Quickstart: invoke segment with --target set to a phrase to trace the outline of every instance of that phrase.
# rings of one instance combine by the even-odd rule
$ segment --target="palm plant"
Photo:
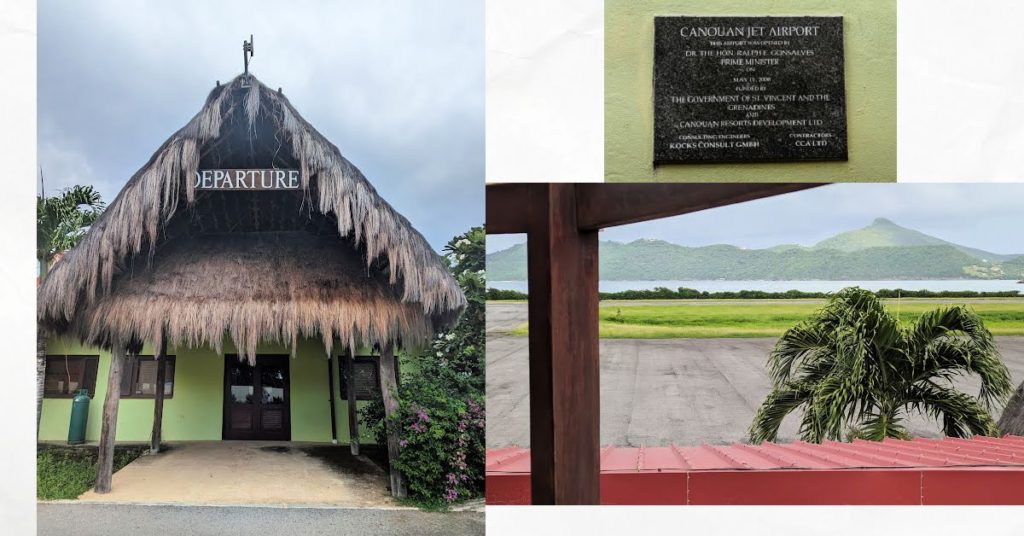
[[[999,433],[989,411],[1008,397],[1012,389],[1009,373],[980,317],[964,306],[941,307],[920,316],[915,323],[903,326],[872,292],[851,286],[837,293],[810,319],[791,328],[778,340],[767,361],[773,388],[757,412],[748,434],[751,442],[775,441],[784,417],[801,408],[800,438],[812,442],[857,437],[866,439],[905,438],[910,435],[903,422],[908,412],[920,412],[937,420],[946,436],[995,435]],[[952,381],[963,375],[976,375],[982,383],[977,397],[958,391]]]
[[[74,186],[61,191],[55,196],[47,198],[44,194],[37,196],[37,236],[36,257],[40,264],[40,277],[45,279],[49,265],[55,255],[69,249],[77,244],[106,207],[99,194],[92,186]]]
[[[45,280],[51,263],[56,255],[73,247],[84,237],[88,229],[97,219],[105,207],[99,193],[90,186],[74,186],[59,192],[56,196],[46,197],[44,192],[37,197],[37,233],[36,256],[38,264],[40,285]],[[41,415],[46,363],[46,334],[40,329],[37,333],[37,434]]]

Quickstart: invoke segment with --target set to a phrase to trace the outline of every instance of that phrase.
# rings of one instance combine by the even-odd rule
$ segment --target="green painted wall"
[[[605,0],[605,179],[610,182],[686,181],[691,182],[784,182],[896,181],[896,0],[849,2],[834,0],[785,0],[779,1],[719,0]],[[671,165],[653,166],[653,17],[662,15],[777,15],[840,15],[844,17],[845,59],[849,160],[845,162],[825,162]]]
[[[165,400],[162,437],[167,441],[200,440],[220,440],[222,436],[223,414],[224,354],[234,353],[234,347],[226,340],[222,355],[209,348],[169,348],[169,352],[176,356],[174,395]],[[328,442],[331,438],[329,391],[327,359],[319,340],[308,339],[298,342],[297,355],[289,361],[292,441]],[[99,355],[96,393],[90,404],[87,431],[87,441],[99,441],[102,405],[105,396],[111,353],[60,339],[50,339],[48,346],[48,354]],[[147,442],[152,434],[153,399],[121,399],[119,408],[116,440],[127,442]],[[39,440],[66,442],[70,416],[71,400],[45,398],[43,404]],[[333,369],[338,441],[343,444],[349,443],[347,402],[340,397],[339,361],[336,349]],[[271,354],[289,354],[291,349],[282,345],[260,345],[257,352]],[[374,443],[372,436],[361,425],[360,442]],[[141,354],[153,354],[153,348],[147,344]],[[359,402],[359,408],[367,403]]]

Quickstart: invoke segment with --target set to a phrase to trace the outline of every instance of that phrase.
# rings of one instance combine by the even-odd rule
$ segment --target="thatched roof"
[[[224,337],[229,336],[240,352],[252,358],[260,340],[293,343],[300,336],[321,337],[329,350],[335,337],[349,345],[393,343],[411,347],[425,343],[434,331],[453,323],[467,302],[439,256],[409,222],[382,199],[361,172],[303,118],[282,94],[245,75],[213,89],[200,113],[162,145],[146,165],[133,176],[83,240],[56,264],[39,291],[39,320],[53,332],[73,335],[86,343],[103,345],[134,340],[193,345],[207,344],[219,350]],[[192,177],[198,168],[298,168],[302,185],[298,191],[252,192],[196,191]]]

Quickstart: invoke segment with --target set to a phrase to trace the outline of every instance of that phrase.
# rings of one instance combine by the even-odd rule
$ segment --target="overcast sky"
[[[876,218],[885,217],[900,225],[956,243],[1002,254],[1024,254],[1024,184],[839,184],[718,208],[681,216],[608,229],[601,233],[601,240],[630,241],[640,238],[654,238],[688,246],[728,244],[749,248],[763,248],[781,244],[811,245],[837,233],[867,226]],[[488,237],[487,250],[493,252],[525,241],[524,235],[496,235]]]
[[[483,114],[483,3],[478,0],[445,1],[443,8],[416,0],[291,2],[185,0],[145,3],[124,1],[61,2],[41,0],[38,9],[38,77],[39,161],[45,175],[47,193],[76,183],[97,187],[108,202],[171,134],[186,123],[200,108],[216,81],[226,82],[243,71],[241,41],[256,35],[250,71],[269,87],[281,87],[298,111],[361,169],[377,190],[439,249],[451,237],[483,222],[484,121]]]

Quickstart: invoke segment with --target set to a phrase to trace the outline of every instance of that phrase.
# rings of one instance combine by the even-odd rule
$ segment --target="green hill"
[[[514,245],[507,249],[492,253],[486,255],[486,260],[487,278],[493,280],[522,281],[527,280],[527,252],[526,243]]]
[[[1001,267],[1004,273],[1008,278],[1024,280],[1024,256],[1023,256],[1001,263]]]
[[[975,258],[992,262],[1012,259],[1015,255],[1002,255],[953,243],[910,229],[900,226],[885,218],[878,218],[870,225],[861,229],[841,233],[816,244],[814,249],[834,249],[850,252],[879,247],[924,246],[951,246]]]
[[[602,280],[799,280],[953,279],[958,278],[989,279],[1019,278],[1024,274],[1024,257],[999,255],[957,245],[914,231],[900,227],[887,220],[876,220],[870,227],[834,236],[810,248],[789,244],[763,249],[744,249],[729,245],[686,247],[659,240],[642,239],[627,243],[605,241],[600,243],[600,276]],[[487,255],[488,279],[495,280],[526,280],[526,247],[521,244]]]

